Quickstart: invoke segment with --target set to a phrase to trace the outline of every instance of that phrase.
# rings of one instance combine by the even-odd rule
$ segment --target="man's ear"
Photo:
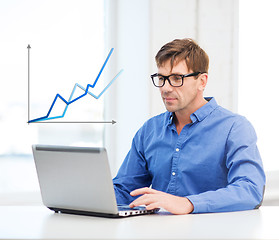
[[[204,91],[205,88],[207,84],[208,78],[208,74],[206,73],[202,73],[200,77],[199,76],[200,83],[199,90]]]

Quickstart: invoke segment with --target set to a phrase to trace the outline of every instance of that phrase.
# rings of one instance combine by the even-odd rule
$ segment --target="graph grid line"
[[[80,99],[88,94],[95,98],[95,99],[99,99],[105,92],[113,83],[119,76],[123,71],[123,69],[119,71],[119,72],[106,86],[98,95],[92,94],[94,93],[89,92],[89,88],[94,88],[96,85],[108,61],[114,49],[112,48],[109,53],[106,59],[93,84],[88,84],[86,88],[77,83],[75,84],[68,101],[59,94],[56,94],[56,95],[46,116],[34,119],[28,121],[28,123],[40,122],[41,121],[56,119],[64,117],[70,104]],[[60,98],[66,105],[62,115],[61,116],[49,117],[54,106],[58,98]],[[77,87],[78,87],[84,91],[84,94],[81,95],[73,99],[72,99]]]

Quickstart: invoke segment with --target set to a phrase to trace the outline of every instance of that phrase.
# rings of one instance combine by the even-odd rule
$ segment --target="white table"
[[[225,213],[203,214],[193,214],[181,216],[171,215],[165,212],[154,215],[139,216],[120,219],[113,219],[93,217],[62,214],[56,214],[42,206],[0,206],[0,239],[105,239],[279,239],[279,207],[262,207],[258,210]]]

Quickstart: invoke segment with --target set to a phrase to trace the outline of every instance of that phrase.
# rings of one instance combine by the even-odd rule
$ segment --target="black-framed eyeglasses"
[[[169,84],[174,87],[179,87],[183,85],[183,82],[184,78],[189,77],[196,76],[202,73],[200,72],[193,72],[195,73],[185,74],[186,75],[173,74],[166,76],[156,73],[151,75],[151,78],[153,82],[154,86],[159,87],[163,87],[165,83],[166,80],[168,80]]]

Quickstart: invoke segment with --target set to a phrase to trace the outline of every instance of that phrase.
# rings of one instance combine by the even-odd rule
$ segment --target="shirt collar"
[[[218,105],[214,97],[206,97],[205,99],[209,102],[207,103],[192,114],[191,113],[190,117],[193,123],[197,121],[201,121],[205,119]],[[171,125],[173,122],[174,117],[174,113],[173,112],[169,112],[168,119],[168,125]]]
[[[201,121],[205,119],[218,105],[214,97],[209,97],[204,99],[208,101],[208,103],[207,103],[192,114],[191,115],[190,117],[193,123],[197,121]]]

